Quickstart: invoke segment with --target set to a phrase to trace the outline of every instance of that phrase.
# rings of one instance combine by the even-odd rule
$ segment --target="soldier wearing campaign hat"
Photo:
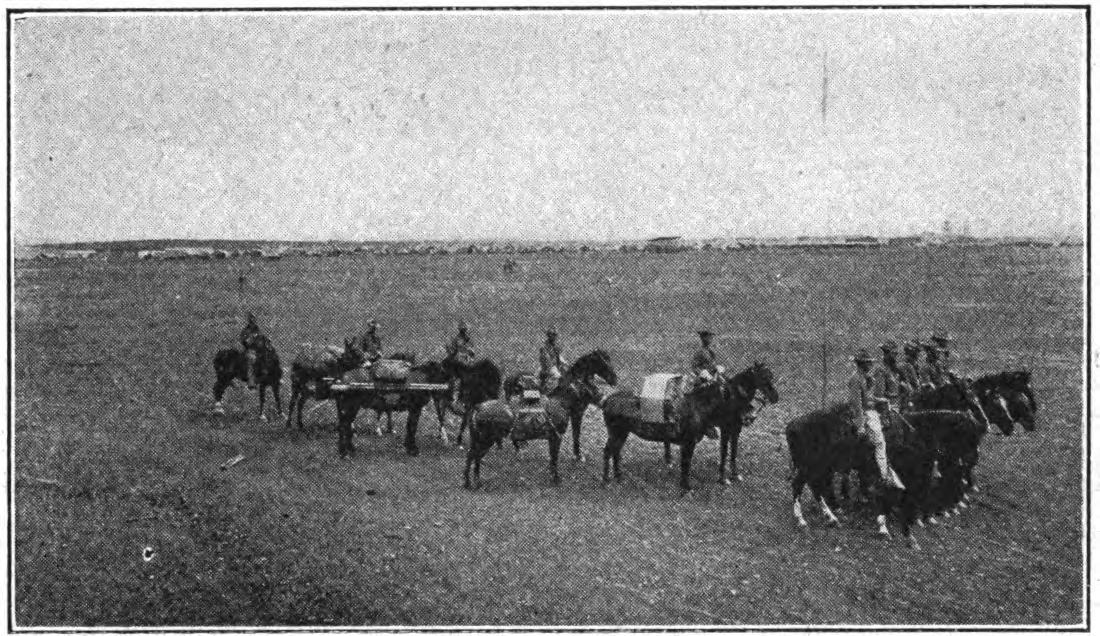
[[[921,385],[918,368],[920,364],[919,357],[921,350],[920,344],[915,341],[908,341],[903,344],[903,348],[905,356],[897,366],[899,373],[901,383],[905,386],[908,392],[901,402],[902,410],[908,410],[908,403],[911,398],[912,394],[919,390]]]
[[[948,332],[942,331],[937,331],[932,334],[930,339],[938,348],[938,366],[940,375],[946,383],[952,374],[952,368],[954,361],[954,356],[950,349],[953,338]]]
[[[879,345],[882,352],[882,362],[874,368],[872,372],[874,379],[874,395],[885,398],[888,402],[889,408],[896,411],[900,410],[902,404],[906,403],[911,390],[908,385],[903,386],[903,382],[901,378],[902,373],[898,365],[898,344],[891,339]]]
[[[563,373],[565,362],[561,348],[558,342],[558,333],[555,327],[551,327],[546,330],[546,340],[539,351],[540,370],[539,377],[540,388],[545,395],[550,392],[557,383]]]
[[[702,329],[697,332],[701,341],[700,347],[691,358],[690,369],[695,379],[692,385],[697,385],[714,381],[724,369],[717,361],[717,357],[712,347],[714,333],[708,329]],[[713,427],[705,433],[708,438],[714,439],[719,437],[718,427]]]
[[[925,353],[925,359],[922,364],[918,367],[918,373],[922,387],[929,388],[933,388],[941,386],[946,383],[946,376],[943,374],[940,361],[940,348],[935,342],[924,342],[920,344]]]
[[[904,486],[889,464],[886,452],[886,446],[879,409],[889,409],[889,399],[875,394],[875,380],[872,370],[875,361],[865,349],[861,349],[852,357],[857,369],[848,382],[849,403],[861,426],[862,432],[874,447],[875,460],[883,480],[888,484],[904,490]]]
[[[369,362],[374,362],[382,357],[382,342],[378,332],[379,323],[374,318],[368,322],[366,330],[360,338],[360,346],[366,357]]]

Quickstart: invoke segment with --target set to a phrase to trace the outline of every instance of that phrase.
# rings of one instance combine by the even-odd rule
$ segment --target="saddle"
[[[412,366],[410,362],[404,360],[394,359],[381,359],[374,362],[371,366],[371,375],[374,380],[379,382],[396,383],[403,383],[408,381]]]
[[[514,417],[514,422],[509,436],[512,441],[519,442],[535,439],[544,439],[548,437],[552,426],[550,418],[546,408],[549,401],[536,390],[524,389],[521,394],[508,400],[508,406]]]
[[[683,384],[684,376],[680,374],[664,373],[650,374],[644,378],[642,388],[639,397],[639,419],[644,422],[652,424],[666,424],[671,422],[674,410],[683,397]]]

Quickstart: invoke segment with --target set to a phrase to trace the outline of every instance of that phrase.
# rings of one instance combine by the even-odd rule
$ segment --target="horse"
[[[615,378],[608,353],[598,350],[580,358],[565,372],[557,385],[541,403],[548,421],[536,422],[521,440],[515,437],[515,428],[518,418],[509,401],[493,400],[478,404],[473,411],[470,430],[471,440],[464,471],[464,486],[469,488],[480,486],[480,472],[482,458],[494,444],[498,444],[511,433],[515,442],[537,439],[548,439],[552,481],[556,485],[560,484],[558,465],[561,438],[574,418],[581,416],[588,405],[600,403],[602,396],[592,381],[593,376],[598,375],[611,383]],[[508,382],[509,392],[522,383],[521,376],[515,376]],[[475,471],[473,485],[470,479],[471,465]],[[528,416],[538,418],[539,414],[535,413]]]
[[[264,408],[265,397],[268,387],[272,390],[278,414],[282,414],[280,392],[282,369],[278,355],[269,339],[264,334],[257,334],[253,341],[256,353],[253,369],[259,393],[259,412],[261,421],[267,420]],[[221,401],[227,388],[233,384],[235,380],[248,381],[248,359],[246,352],[233,348],[218,351],[215,355],[213,363],[216,379],[213,387],[214,407],[215,413],[222,413],[223,409]]]
[[[604,401],[604,416],[609,436],[604,451],[604,483],[608,482],[612,463],[616,480],[622,480],[620,465],[622,448],[631,432],[645,440],[679,444],[681,448],[681,470],[680,485],[683,492],[691,492],[690,467],[695,447],[710,427],[717,425],[723,430],[722,448],[733,451],[728,455],[735,457],[737,440],[749,414],[753,409],[753,401],[758,391],[762,393],[765,402],[778,402],[778,394],[774,387],[773,374],[765,364],[758,362],[732,377],[720,375],[718,381],[701,385],[686,393],[681,401],[674,405],[673,420],[674,426],[656,426],[642,422],[639,416],[638,397],[627,391],[615,392]],[[719,469],[720,481],[725,477],[724,458]],[[736,475],[736,459],[730,461]]]
[[[298,428],[303,430],[302,409],[307,396],[320,400],[329,399],[331,395],[326,379],[339,377],[351,370],[362,366],[365,361],[365,356],[358,346],[354,338],[345,340],[343,349],[333,347],[309,346],[298,353],[291,366],[291,394],[286,422],[288,429],[292,424],[292,419],[296,406],[298,415]]]
[[[443,403],[447,396],[433,396],[426,392],[403,390],[397,387],[391,389],[385,388],[372,391],[345,391],[336,394],[338,441],[338,454],[343,457],[355,452],[353,423],[359,411],[363,408],[374,410],[379,418],[382,412],[389,414],[395,411],[407,413],[406,423],[405,450],[411,456],[417,456],[419,451],[416,441],[418,422],[423,409],[429,402],[434,402],[437,416],[440,426],[440,435],[446,444],[444,409]],[[449,378],[441,363],[432,360],[411,367],[408,381],[418,383],[446,384]],[[349,382],[375,382],[368,369],[361,368],[352,370],[343,375],[343,380]],[[394,354],[393,359],[405,359],[413,356],[396,357],[401,354]]]
[[[1038,410],[1038,404],[1031,386],[1031,376],[1028,370],[1016,370],[984,375],[972,381],[973,388],[991,414],[991,420],[1007,435],[1011,435],[1017,422],[1027,431],[1035,431],[1035,415]]]
[[[497,399],[500,395],[502,375],[498,366],[489,359],[483,358],[469,360],[461,357],[447,356],[441,363],[443,369],[451,381],[458,384],[457,396],[450,406],[452,410],[461,416],[461,421],[456,446],[462,446],[463,435],[470,422],[475,406],[483,402]]]
[[[785,427],[791,463],[792,512],[798,527],[803,528],[807,525],[802,513],[800,498],[803,489],[808,485],[829,525],[838,525],[839,521],[830,508],[837,505],[831,482],[835,474],[857,470],[864,476],[877,471],[873,446],[861,431],[862,415],[845,402],[802,415],[788,422]],[[886,514],[893,508],[899,509],[903,535],[916,547],[910,530],[929,500],[936,449],[931,425],[918,426],[909,420],[915,415],[930,419],[940,417],[941,410],[903,416],[895,412],[888,412],[884,418],[884,431],[890,463],[907,488],[903,491],[882,485],[876,498],[879,512],[877,519],[879,535],[890,536],[885,524]]]
[[[570,375],[574,378],[584,378],[587,383],[597,376],[611,386],[617,385],[617,376],[608,353],[600,348],[579,357],[570,367]],[[574,402],[568,412],[573,441],[573,454],[576,461],[582,462],[586,459],[580,448],[581,428],[584,414],[588,406],[596,404],[596,401]],[[538,382],[534,375],[528,372],[520,372],[510,376],[504,384],[505,397],[509,398],[520,393],[523,386],[530,384],[532,379],[538,387]],[[558,385],[565,381],[565,376],[558,380]],[[550,393],[555,389],[551,388]]]

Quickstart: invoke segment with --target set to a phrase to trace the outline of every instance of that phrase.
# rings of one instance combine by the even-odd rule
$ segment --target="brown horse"
[[[464,471],[464,484],[466,488],[478,487],[481,483],[480,476],[481,460],[491,447],[511,435],[514,443],[534,439],[547,439],[549,444],[550,468],[553,484],[559,484],[558,461],[561,438],[575,415],[581,417],[587,406],[601,403],[601,394],[592,381],[595,374],[610,382],[616,379],[608,354],[598,350],[579,359],[564,373],[556,388],[541,403],[544,414],[536,412],[527,416],[534,418],[535,422],[520,432],[516,427],[522,413],[517,414],[518,402],[494,400],[478,404],[471,419],[471,442]],[[474,470],[474,481],[469,480],[471,466]]]
[[[376,413],[397,411],[407,413],[405,445],[406,452],[413,457],[420,453],[415,439],[419,420],[424,407],[430,403],[434,403],[442,438],[446,440],[443,424],[444,420],[444,402],[449,396],[418,391],[402,390],[400,386],[381,388],[371,391],[344,391],[335,395],[338,417],[338,453],[342,457],[355,452],[353,423],[361,408],[373,409]],[[427,361],[411,367],[408,381],[418,383],[445,384],[449,379],[440,362]],[[373,382],[377,385],[368,369],[353,369],[341,377],[345,382]]]
[[[297,407],[299,429],[303,429],[302,416],[302,408],[307,397],[322,400],[331,398],[328,379],[338,378],[348,371],[362,366],[365,360],[365,356],[356,343],[356,338],[345,339],[343,350],[333,347],[309,346],[298,353],[291,367],[291,395],[287,414],[286,427],[292,426],[292,417]]]
[[[665,426],[642,422],[639,416],[638,397],[629,392],[621,391],[613,394],[604,401],[604,415],[608,438],[604,451],[604,481],[608,482],[612,463],[616,480],[621,480],[620,460],[622,448],[631,433],[649,441],[679,444],[681,448],[681,489],[686,492],[691,490],[690,477],[691,460],[696,446],[710,427],[717,426],[723,431],[723,450],[731,450],[730,456],[735,457],[739,434],[753,408],[753,401],[759,391],[765,402],[775,402],[779,399],[772,372],[765,364],[758,362],[730,378],[722,374],[717,382],[702,385],[686,393],[681,401],[675,405],[671,425]],[[719,478],[725,480],[724,456]],[[733,470],[736,475],[736,463],[734,458]]]
[[[280,391],[282,369],[278,355],[269,339],[262,334],[256,334],[253,338],[253,344],[256,354],[254,364],[254,376],[257,382],[259,402],[259,416],[262,421],[267,420],[264,408],[265,397],[268,387],[272,392],[278,413],[282,414]],[[213,388],[214,413],[223,413],[222,399],[227,388],[233,385],[235,380],[248,381],[248,358],[245,352],[238,349],[224,349],[216,352],[213,364],[216,378]]]
[[[585,378],[587,382],[591,382],[593,377],[599,377],[610,386],[617,385],[617,376],[609,355],[605,350],[597,349],[578,358],[570,367],[574,378]],[[580,448],[581,427],[584,414],[588,406],[596,404],[596,401],[578,402],[573,403],[568,412],[573,441],[573,454],[576,461],[582,462],[586,459]],[[525,382],[530,383],[533,379],[536,388],[539,382],[533,374],[527,372],[512,374],[504,384],[505,398],[519,394],[521,384]],[[558,383],[564,382],[564,376]]]

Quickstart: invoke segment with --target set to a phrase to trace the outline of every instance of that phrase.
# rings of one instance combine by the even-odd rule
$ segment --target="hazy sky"
[[[614,239],[666,234],[709,236],[863,233],[886,235],[940,228],[945,217],[979,235],[1080,233],[1084,206],[1084,12],[1079,10],[955,10],[805,10],[215,13],[29,14],[12,22],[12,228],[17,242],[153,238],[327,239],[567,238]]]

